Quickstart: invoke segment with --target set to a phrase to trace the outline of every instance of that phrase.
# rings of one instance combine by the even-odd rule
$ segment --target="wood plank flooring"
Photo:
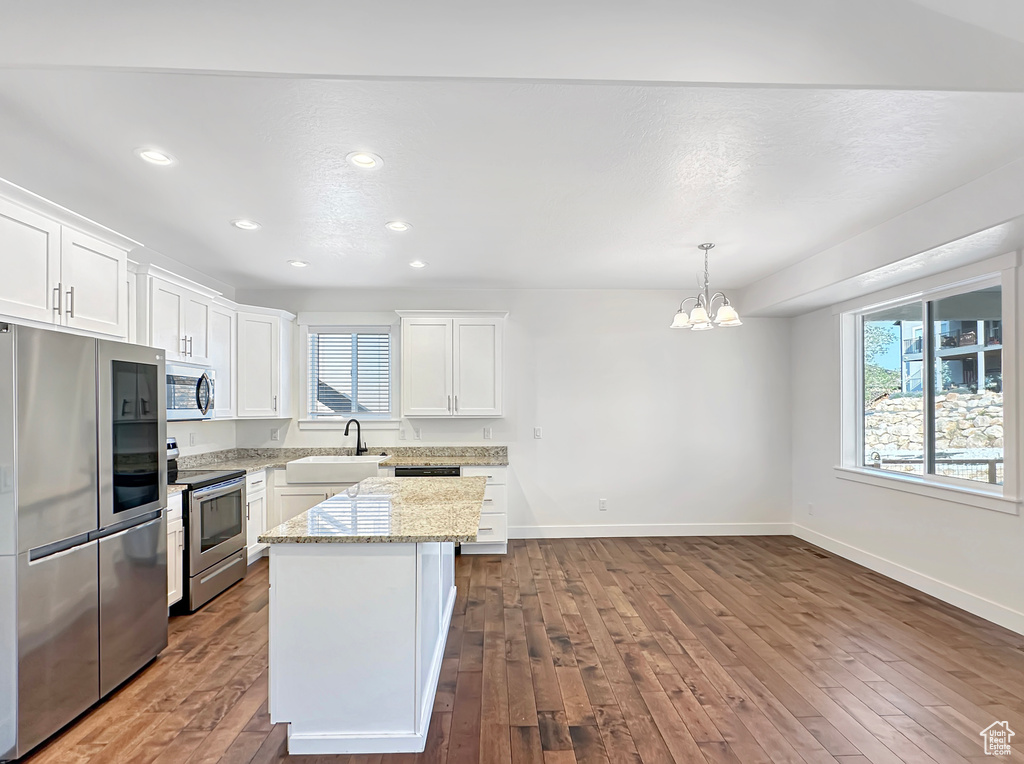
[[[457,558],[458,595],[425,753],[413,756],[287,757],[284,726],[270,724],[267,712],[267,562],[256,564],[245,581],[193,616],[172,618],[169,648],[143,673],[28,759],[33,764],[76,762],[307,762],[311,764],[468,763],[691,762],[698,764],[946,763],[994,761],[984,755],[980,730],[1004,719],[1019,733],[1011,761],[1024,761],[1024,638],[790,537],[513,541],[507,555]]]

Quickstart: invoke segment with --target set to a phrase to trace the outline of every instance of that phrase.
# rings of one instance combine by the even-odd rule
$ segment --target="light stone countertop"
[[[390,543],[473,542],[477,537],[487,478],[480,476],[453,478],[370,478],[261,535],[258,542],[270,544],[300,543]]]
[[[243,470],[249,474],[267,469],[284,469],[289,461],[313,455],[352,454],[354,449],[349,448],[269,449],[235,449],[179,458],[179,469],[194,469]],[[370,455],[377,455],[384,451],[389,455],[380,463],[380,467],[409,466],[508,466],[507,447],[480,446],[404,447],[371,448]]]

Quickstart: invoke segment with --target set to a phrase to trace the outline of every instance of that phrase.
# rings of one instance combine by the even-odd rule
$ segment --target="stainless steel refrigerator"
[[[20,757],[77,717],[154,658],[167,645],[166,570],[166,400],[163,352],[155,349],[0,323],[0,761]]]

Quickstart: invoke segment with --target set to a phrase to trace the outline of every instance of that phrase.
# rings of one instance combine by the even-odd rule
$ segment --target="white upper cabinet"
[[[237,315],[237,394],[236,409],[238,418],[286,418],[290,416],[291,359],[291,335],[294,324],[292,315],[281,312],[259,312],[239,311]]]
[[[453,319],[453,406],[455,414],[461,416],[483,416],[496,417],[502,415],[503,338],[503,318],[459,318]]]
[[[127,249],[92,236],[6,199],[0,199],[0,251],[5,267],[4,278],[0,280],[0,314],[12,318],[72,328],[82,331],[123,338],[128,335]]]
[[[226,418],[235,416],[236,384],[236,326],[237,312],[232,308],[216,304],[212,304],[209,311],[209,341],[208,362],[215,372],[214,418]]]
[[[402,415],[408,417],[500,417],[503,413],[503,338],[505,313],[464,313],[399,311],[402,321],[402,368],[401,401]]]
[[[0,255],[4,264],[4,276],[0,281],[0,314],[51,323],[57,318],[56,309],[63,296],[59,293],[60,269],[60,224],[0,198]]]
[[[64,226],[61,235],[61,285],[64,295],[64,325],[86,331],[128,337],[128,296],[125,286],[127,279],[127,252],[95,238]]]
[[[448,416],[453,413],[452,386],[453,329],[451,319],[436,317],[411,317],[402,319],[402,374],[401,397],[403,416]]]
[[[198,364],[208,364],[211,345],[211,327],[212,293],[205,293],[157,276],[151,276],[149,280],[150,308],[150,341],[152,345],[166,350],[168,360],[175,360]]]

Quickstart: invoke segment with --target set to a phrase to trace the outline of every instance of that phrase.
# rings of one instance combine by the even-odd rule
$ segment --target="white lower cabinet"
[[[251,564],[261,556],[266,546],[258,541],[259,536],[267,529],[268,514],[266,471],[261,471],[247,475],[246,482],[247,553],[248,564]]]
[[[464,466],[461,473],[463,477],[482,476],[487,478],[480,523],[476,542],[461,543],[462,554],[503,554],[507,552],[507,466]]]
[[[182,496],[181,492],[168,496],[167,521],[167,566],[168,588],[168,607],[180,601],[183,595],[183,577],[184,533],[182,515]]]

